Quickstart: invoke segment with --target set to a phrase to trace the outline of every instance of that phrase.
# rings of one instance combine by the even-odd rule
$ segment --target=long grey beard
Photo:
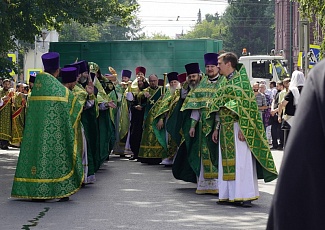
[[[181,88],[180,84],[179,84],[175,87],[170,87],[170,91],[172,95],[174,94],[176,90]]]

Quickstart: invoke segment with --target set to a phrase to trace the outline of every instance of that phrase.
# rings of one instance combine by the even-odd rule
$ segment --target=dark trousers
[[[5,140],[0,140],[0,148],[3,149],[8,149],[9,143],[9,141]]]
[[[132,114],[130,130],[130,146],[131,150],[134,154],[134,158],[138,158],[139,151],[142,137],[143,128],[144,110],[138,111],[140,110],[133,109],[132,111],[131,109]]]
[[[271,133],[272,139],[272,144],[273,148],[282,147],[284,146],[284,132],[285,131],[281,130],[281,123],[280,123],[277,121],[278,117],[276,114],[275,116],[271,117],[272,119]],[[278,145],[278,139],[280,139],[280,143]]]
[[[286,129],[288,130],[283,130],[284,132],[284,143],[283,147],[285,147],[286,143],[287,142],[290,130],[291,129]]]

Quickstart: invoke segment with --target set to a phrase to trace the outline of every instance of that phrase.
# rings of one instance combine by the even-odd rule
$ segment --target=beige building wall
[[[59,34],[54,30],[55,31],[50,31],[43,42],[43,38],[35,38],[35,40],[34,49],[29,50],[29,52],[25,54],[24,61],[24,79],[22,80],[27,81],[29,78],[28,73],[28,69],[43,69],[43,67],[41,57],[43,54],[49,51],[49,43],[52,42],[58,42],[59,36]]]

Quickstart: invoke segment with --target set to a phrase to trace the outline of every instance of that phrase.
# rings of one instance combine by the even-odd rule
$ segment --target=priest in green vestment
[[[109,139],[113,131],[110,124],[111,118],[109,111],[109,107],[116,108],[115,104],[110,97],[105,91],[103,87],[108,81],[105,77],[102,76],[101,71],[98,65],[93,62],[89,62],[90,75],[94,75],[94,85],[98,90],[97,98],[99,111],[97,121],[98,138],[97,139],[97,150],[94,160],[95,170],[96,173],[100,167],[106,159],[108,159],[110,153],[109,150]]]
[[[14,96],[14,100],[12,108],[12,128],[11,126],[12,132],[11,131],[12,135],[11,143],[19,146],[22,139],[24,127],[25,119],[25,109],[26,101],[24,93],[16,92]]]
[[[80,104],[82,108],[80,111],[82,114],[84,102],[84,96],[85,96],[81,90],[80,92],[77,85],[77,81],[79,77],[79,70],[84,71],[80,67],[82,66],[75,63],[75,65],[69,65],[69,67],[62,68],[60,72],[61,82],[65,87],[72,91],[72,92],[74,96],[74,103],[78,103]],[[84,185],[89,182],[88,181],[88,176],[87,178],[88,170],[88,166],[87,162],[85,162],[87,155],[84,154],[86,153],[84,150],[85,139],[83,127],[81,121],[81,113],[80,115],[77,119],[75,129],[75,134],[77,141],[76,140],[77,146],[77,154],[81,156],[82,156],[83,173],[84,175],[83,181],[83,185]]]
[[[67,201],[69,197],[80,189],[83,179],[83,171],[81,155],[78,153],[77,134],[76,129],[82,108],[81,104],[77,102],[71,91],[62,85],[57,79],[59,72],[59,54],[54,52],[43,54],[42,59],[45,72],[37,75],[32,93],[29,99],[29,105],[26,118],[26,125],[15,174],[11,195],[13,197],[31,199],[48,199],[61,198],[60,201]]]
[[[162,144],[157,137],[154,130],[153,125],[154,118],[156,113],[159,108],[160,104],[160,100],[163,93],[163,87],[158,85],[158,77],[153,74],[149,76],[149,86],[144,94],[147,99],[147,103],[145,107],[144,116],[142,137],[139,151],[139,155],[140,161],[144,163],[155,164],[159,164],[166,150]]]
[[[117,103],[110,97],[110,93],[107,90],[109,82],[106,78],[102,77],[99,80],[106,95],[105,99],[100,96],[98,101],[99,101],[98,105],[99,109],[98,123],[99,135],[99,145],[100,161],[98,165],[99,168],[102,165],[104,161],[109,159],[109,156],[113,147],[111,142],[115,140],[115,132],[113,118],[114,120],[114,115],[113,111],[108,102],[108,97],[110,101],[110,103]],[[96,172],[99,169],[97,168]],[[115,112],[115,107],[114,110]]]
[[[96,101],[96,97],[94,94],[94,86],[92,81],[89,75],[88,68],[88,63],[84,60],[79,61],[65,66],[75,67],[79,69],[79,74],[77,78],[77,82],[72,91],[74,95],[78,100],[83,107],[81,115],[81,130],[80,128],[81,135],[80,142],[79,140],[78,145],[82,146],[82,160],[84,172],[85,173],[83,184],[94,183],[96,180],[95,174],[94,155],[96,154],[97,148],[96,142],[97,136],[97,128]]]
[[[85,101],[83,105],[83,111],[81,115],[81,121],[83,126],[85,139],[84,146],[86,146],[85,153],[88,159],[83,159],[84,165],[87,166],[87,176],[86,183],[92,183],[96,182],[95,171],[95,163],[98,158],[98,135],[98,131],[97,118],[99,113],[98,108],[98,100],[97,102],[98,89],[94,85],[93,79],[90,75],[89,70],[89,66],[87,61],[81,61],[74,64],[80,65],[79,66],[81,74],[78,80],[78,82],[73,91],[78,91],[79,98],[81,102]]]
[[[182,116],[183,112],[180,111],[181,108],[189,90],[187,75],[186,73],[182,73],[177,75],[178,82],[180,83],[180,89],[176,90],[171,100],[169,111],[169,118],[166,123],[166,130],[171,137],[176,143],[178,147],[180,146],[183,138],[183,135],[181,130],[181,126],[183,121]]]
[[[115,104],[117,108],[109,108],[110,115],[111,119],[111,124],[113,132],[110,136],[109,145],[109,152],[112,154],[117,154],[123,157],[125,156],[124,151],[125,144],[120,142],[119,132],[120,120],[120,114],[121,116],[120,110],[122,94],[123,94],[125,88],[122,88],[122,85],[119,84],[118,75],[116,71],[113,67],[108,67],[110,74],[105,74],[105,78],[109,80],[110,81],[106,84],[106,88],[105,90],[106,92]],[[122,75],[122,79],[123,81],[123,77]]]
[[[156,136],[159,141],[166,150],[162,156],[162,160],[161,164],[168,166],[172,165],[174,156],[176,154],[178,145],[175,140],[171,138],[171,136],[167,131],[165,126],[169,118],[170,113],[174,109],[179,98],[179,91],[180,85],[178,79],[178,72],[171,72],[167,74],[167,78],[169,83],[169,87],[164,94],[159,105],[155,114],[154,121],[152,125]]]
[[[172,171],[173,175],[176,179],[181,180],[188,182],[196,183],[197,181],[196,175],[188,161],[188,156],[183,127],[187,122],[189,128],[189,125],[191,112],[190,110],[180,111],[185,100],[185,99],[190,92],[193,87],[197,85],[195,81],[191,85],[188,77],[187,79],[187,72],[178,75],[178,79],[181,85],[181,89],[178,91],[179,96],[175,95],[175,102],[172,102],[172,104],[176,103],[173,109],[172,109],[168,120],[166,124],[166,131],[170,134],[172,139],[176,141],[178,148],[177,152],[173,160]],[[187,127],[187,132],[187,134],[189,130]]]
[[[142,66],[136,67],[136,78],[131,85],[130,84],[127,90],[126,97],[130,104],[130,125],[129,134],[128,138],[131,151],[132,151],[133,155],[129,160],[138,160],[140,146],[143,130],[143,125],[145,110],[147,103],[147,97],[143,94],[147,92],[146,88],[150,86],[145,78],[146,69]],[[127,148],[128,141],[127,140],[126,147]]]
[[[259,114],[257,105],[251,85],[244,66],[238,63],[237,55],[231,53],[224,53],[218,57],[218,66],[221,74],[225,76],[227,81],[224,86],[219,88],[212,104],[210,112],[218,112],[221,125],[215,129],[212,138],[215,143],[219,143],[219,151],[214,151],[219,157],[218,165],[219,197],[219,203],[236,202],[241,204],[245,207],[252,207],[251,201],[258,199],[259,195],[257,179],[264,179],[265,182],[269,182],[277,178],[277,172],[265,133],[262,120]]]
[[[124,156],[128,153],[130,153],[126,151],[131,151],[129,144],[128,142],[127,144],[129,134],[130,122],[129,102],[126,99],[126,94],[128,87],[128,85],[132,83],[130,80],[132,75],[132,71],[126,69],[121,71],[121,74],[122,80],[121,84],[115,86],[120,99],[117,114],[117,123],[116,127],[117,131],[117,142],[114,151],[114,153],[119,155],[123,157]]]
[[[0,107],[0,148],[3,149],[8,149],[9,143],[11,141],[12,137],[12,132],[11,128],[12,124],[12,117],[11,119],[12,113],[12,105],[14,97],[14,92],[10,87],[10,80],[6,78],[3,82],[3,87],[0,91],[0,96],[2,101],[2,105]]]
[[[212,163],[213,159],[211,157],[210,152],[218,148],[218,147],[211,139],[215,124],[215,116],[209,116],[209,110],[212,100],[215,96],[215,93],[222,83],[224,78],[220,77],[218,73],[219,72],[217,67],[218,63],[218,54],[214,53],[208,53],[204,55],[206,75],[203,75],[199,85],[187,96],[182,107],[181,111],[187,110],[191,110],[191,117],[189,135],[190,137],[188,141],[188,160],[197,177],[197,187],[196,194],[218,194],[218,171],[216,166]]]
[[[111,153],[115,145],[116,139],[116,128],[118,128],[116,122],[117,112],[117,108],[115,108],[109,107],[108,111],[109,113],[108,128],[108,152]],[[110,80],[106,82],[104,89],[106,93],[110,98],[115,105],[119,104],[118,103],[118,95],[115,89],[115,87],[112,81]]]

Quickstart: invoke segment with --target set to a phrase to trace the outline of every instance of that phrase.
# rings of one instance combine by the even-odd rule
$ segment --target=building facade
[[[290,72],[292,72],[297,69],[301,69],[298,67],[299,45],[299,21],[301,20],[299,12],[299,4],[290,0],[275,0],[275,48],[276,52],[283,50],[286,58],[288,61],[288,68]],[[310,35],[309,33],[310,44],[319,44],[320,38],[318,41],[314,41],[313,28],[317,27],[317,24],[311,22],[310,27]]]

